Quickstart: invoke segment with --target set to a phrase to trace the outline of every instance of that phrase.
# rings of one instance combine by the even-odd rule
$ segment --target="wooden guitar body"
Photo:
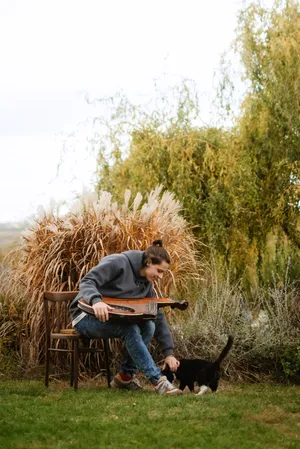
[[[144,320],[155,320],[158,312],[158,308],[168,306],[172,308],[178,308],[181,310],[185,310],[188,306],[188,301],[176,301],[169,298],[153,298],[131,299],[120,299],[104,297],[101,300],[115,309],[109,312],[109,319],[124,320],[134,322],[138,322]],[[78,307],[87,313],[94,315],[94,309],[82,297],[78,302]]]

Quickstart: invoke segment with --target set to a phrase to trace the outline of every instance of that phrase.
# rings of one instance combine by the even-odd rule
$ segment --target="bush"
[[[300,383],[300,339],[295,346],[286,348],[281,357],[281,363],[284,374],[288,380],[294,381]]]
[[[245,295],[241,288],[241,282],[233,284],[228,273],[224,273],[212,260],[209,269],[204,274],[205,281],[198,284],[198,289],[194,290],[195,302],[184,314],[177,313],[173,315],[172,326],[176,350],[178,357],[216,359],[222,349],[225,345],[229,334],[234,335],[234,345],[223,365],[224,372],[236,379],[259,380],[268,375],[286,377],[296,382],[299,371],[299,327],[300,319],[299,298],[297,289],[293,283],[289,284],[287,278],[281,285],[278,281],[271,287],[266,290],[259,288],[252,292],[251,297]]]

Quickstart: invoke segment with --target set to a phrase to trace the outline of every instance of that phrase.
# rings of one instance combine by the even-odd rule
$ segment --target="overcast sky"
[[[129,95],[151,95],[153,88],[153,80],[158,78],[167,84],[178,82],[183,76],[195,80],[199,91],[205,95],[203,115],[208,115],[208,100],[213,92],[213,75],[219,64],[221,53],[227,49],[234,36],[238,11],[247,2],[235,0],[119,0],[0,0],[0,222],[21,220],[35,213],[39,204],[47,206],[51,199],[70,202],[82,188],[91,186],[95,167],[95,156],[86,149],[85,135],[87,131],[82,125],[75,138],[67,141],[68,148],[58,175],[57,169],[66,135],[78,129],[78,124],[96,113],[93,107],[86,104],[83,92],[99,97],[113,94],[122,88]]]

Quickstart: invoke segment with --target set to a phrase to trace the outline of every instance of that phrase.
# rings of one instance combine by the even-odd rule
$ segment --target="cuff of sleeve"
[[[91,302],[91,305],[93,305],[99,302],[102,302],[102,298],[100,297],[96,297],[98,298],[93,298]]]
[[[170,355],[174,355],[174,349],[172,348],[168,349],[167,349],[163,351],[164,356],[166,357]]]

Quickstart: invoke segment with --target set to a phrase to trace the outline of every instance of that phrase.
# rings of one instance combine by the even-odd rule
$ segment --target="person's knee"
[[[153,336],[155,332],[155,325],[154,321],[150,320],[139,325],[137,324],[132,324],[128,326],[124,329],[124,338],[133,337],[137,340],[141,339],[145,341],[150,341]]]
[[[134,336],[137,338],[141,337],[141,331],[138,325],[136,324],[131,324],[127,326],[123,330],[125,338],[127,336]]]

